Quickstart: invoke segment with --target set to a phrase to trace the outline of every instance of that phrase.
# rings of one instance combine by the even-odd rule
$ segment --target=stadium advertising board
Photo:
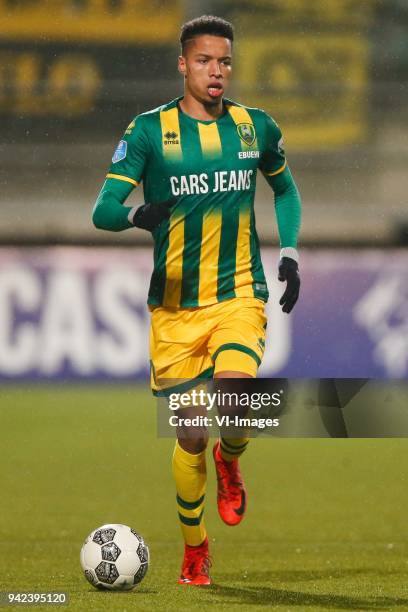
[[[163,90],[167,98],[179,95],[179,80],[176,68],[178,29],[182,19],[183,3],[178,1],[80,0],[14,2],[0,1],[0,114],[6,116],[14,134],[22,134],[21,121],[25,122],[24,129],[50,131],[50,118],[61,128],[74,125],[83,134],[114,134],[127,118],[163,102]],[[238,76],[233,97],[269,111],[279,118],[292,151],[335,151],[366,140],[370,110],[367,105],[369,83],[370,29],[373,17],[373,3],[354,4],[347,0],[329,3],[320,0],[312,4],[303,2],[225,2],[225,12],[230,12],[241,40],[236,52],[235,69]],[[101,117],[107,113],[111,119],[108,123]]]
[[[174,67],[167,49],[177,40],[179,24],[182,18],[180,2],[157,2],[135,1],[111,2],[107,0],[63,0],[59,2],[34,0],[27,2],[10,2],[0,0],[0,114],[8,118],[7,130],[12,129],[17,136],[21,133],[21,120],[30,132],[41,127],[47,134],[51,131],[50,118],[61,121],[60,127],[75,124],[89,134],[101,125],[100,113],[109,111],[111,119],[115,113],[123,120],[124,115],[129,118],[141,110],[138,105],[146,105],[160,83],[160,75]],[[149,85],[152,71],[158,80]],[[108,127],[104,121],[104,131]]]
[[[152,255],[149,249],[100,249],[56,247],[40,249],[24,249],[2,248],[0,254],[0,379],[5,380],[35,379],[56,380],[143,380],[149,376],[148,345],[149,314],[146,306],[147,289],[152,265]],[[283,289],[273,273],[276,268],[277,251],[266,249],[263,256],[270,292],[268,333],[265,358],[260,372],[261,376],[320,377],[408,378],[407,305],[408,255],[400,251],[360,252],[357,259],[352,252],[316,251],[302,253],[302,294],[298,306],[290,317],[281,312],[278,301]]]

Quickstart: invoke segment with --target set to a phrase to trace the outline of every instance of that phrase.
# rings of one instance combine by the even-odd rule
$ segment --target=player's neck
[[[180,100],[179,105],[182,111],[186,114],[195,119],[205,121],[217,120],[224,112],[223,103],[222,99],[215,105],[212,104],[208,106],[197,100],[189,93],[185,93],[184,97]]]

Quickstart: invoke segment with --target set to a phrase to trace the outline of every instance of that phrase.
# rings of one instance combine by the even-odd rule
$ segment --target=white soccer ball
[[[131,590],[143,579],[147,572],[149,563],[149,550],[142,536],[128,526],[120,524],[106,524],[93,531],[86,539],[82,547],[80,555],[80,562],[86,578],[92,585],[99,589],[120,590]]]

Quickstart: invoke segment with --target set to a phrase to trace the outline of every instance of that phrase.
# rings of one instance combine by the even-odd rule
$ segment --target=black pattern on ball
[[[137,554],[139,558],[141,563],[144,563],[148,561],[148,550],[144,543],[140,543],[137,550]]]
[[[143,563],[135,574],[133,584],[137,584],[142,581],[142,580],[146,574],[148,569],[148,565],[147,563]]]
[[[106,543],[112,541],[116,533],[116,530],[112,529],[101,529],[96,531],[93,537],[93,541],[96,543],[101,545]]]
[[[111,542],[102,546],[101,551],[102,555],[102,559],[105,561],[116,561],[120,554],[121,554],[121,550],[119,548],[115,543]]]
[[[135,537],[140,541],[138,542],[143,542],[143,537],[135,531],[135,530],[131,528],[130,530],[133,535],[135,535]]]
[[[116,566],[112,563],[105,562],[101,562],[95,569],[95,573],[100,581],[107,584],[113,584],[119,576],[118,570],[117,570]]]
[[[83,571],[85,572],[84,573],[86,578],[91,584],[95,586],[97,584],[97,580],[92,571],[91,571],[87,569]]]

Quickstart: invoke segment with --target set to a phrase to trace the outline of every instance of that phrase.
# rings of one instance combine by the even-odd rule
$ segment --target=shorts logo
[[[164,136],[164,140],[163,144],[166,145],[170,145],[175,144],[175,145],[179,144],[178,135],[176,132],[172,131],[168,131],[162,136]]]
[[[124,159],[125,159],[127,152],[127,142],[123,140],[121,140],[118,145],[112,158],[112,163],[116,163]]]
[[[237,125],[237,130],[240,137],[243,142],[249,146],[250,146],[254,143],[256,136],[255,130],[253,125],[249,123],[241,123]]]
[[[261,350],[263,352],[265,349],[265,340],[262,338],[258,338],[257,345]]]

